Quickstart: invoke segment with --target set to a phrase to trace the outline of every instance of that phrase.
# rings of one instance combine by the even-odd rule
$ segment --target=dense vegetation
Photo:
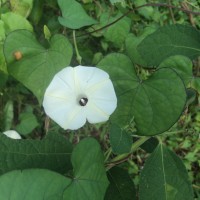
[[[22,140],[14,140],[7,137],[3,134],[0,135],[0,198],[14,200],[31,199],[110,200],[134,199],[147,200],[184,200],[200,199],[200,96],[200,19],[199,0],[190,1],[168,0],[163,2],[146,0],[57,0],[0,0],[0,133],[14,129],[22,136]],[[94,124],[87,123],[81,128],[77,130],[65,130],[47,116],[42,105],[45,91],[56,73],[68,66],[79,66],[94,66],[107,72],[113,84],[117,97],[117,107],[115,111],[107,122]]]

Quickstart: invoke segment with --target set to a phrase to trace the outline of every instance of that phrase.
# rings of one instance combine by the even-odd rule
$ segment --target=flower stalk
[[[76,55],[76,58],[79,64],[81,65],[82,58],[79,53],[76,40],[75,30],[73,30],[73,38]]]

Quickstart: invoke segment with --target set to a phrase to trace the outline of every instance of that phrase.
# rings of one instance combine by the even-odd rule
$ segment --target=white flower
[[[21,136],[18,134],[20,133],[18,133],[14,130],[9,130],[2,133],[4,134],[8,137],[14,139],[21,139]]]
[[[52,81],[46,90],[44,97],[43,104],[44,109],[47,115],[51,118],[64,129],[68,129],[75,130],[83,126],[86,123],[86,119],[90,123],[95,123],[104,122],[108,120],[110,115],[113,113],[117,105],[117,99],[115,93],[114,88],[108,74],[104,71],[95,67],[87,67],[83,66],[71,67],[70,66],[65,68],[59,72],[55,75]]]

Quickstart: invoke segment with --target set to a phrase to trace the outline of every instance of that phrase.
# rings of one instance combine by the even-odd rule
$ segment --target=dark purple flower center
[[[88,99],[84,97],[79,100],[79,104],[82,106],[86,106],[86,105],[88,101]]]

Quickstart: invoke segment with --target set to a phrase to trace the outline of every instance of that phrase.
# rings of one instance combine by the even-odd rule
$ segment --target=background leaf
[[[73,29],[78,29],[85,26],[89,26],[94,24],[98,22],[88,15],[87,14],[81,5],[77,1],[73,0],[58,0],[58,3],[62,13],[62,17],[59,17],[58,19],[61,25]]]
[[[139,147],[149,153],[152,153],[158,145],[159,143],[158,139],[156,137],[152,137],[149,139]]]
[[[113,43],[115,47],[121,48],[124,44],[124,42],[130,30],[131,22],[131,20],[127,17],[123,17],[122,19],[108,27],[104,30],[102,31],[103,33],[104,38],[105,36],[106,41],[112,42]],[[103,27],[110,23],[111,23],[123,15],[121,13],[118,13],[115,17],[111,17],[110,14],[111,13],[103,13],[100,18],[100,27]]]
[[[33,109],[31,107],[27,107],[25,111],[21,113],[20,114],[19,118],[20,122],[16,127],[16,131],[22,135],[25,135],[31,133],[39,124],[36,117],[33,112]]]
[[[147,67],[148,65],[148,64],[143,58],[138,51],[137,46],[138,48],[138,46],[146,36],[151,34],[152,33],[157,29],[153,27],[148,27],[144,29],[144,30],[141,35],[135,36],[134,34],[130,33],[126,38],[125,42],[126,52],[128,56],[129,56],[133,63],[135,63],[139,65]]]
[[[13,12],[21,15],[25,17],[28,17],[29,13],[30,14],[33,4],[33,0],[10,0],[10,2],[11,8]]]
[[[129,153],[131,149],[132,143],[133,142],[132,139],[131,134],[130,134],[123,130],[118,126],[116,124],[112,124],[110,129],[110,133],[109,137],[113,153],[118,154]]]
[[[108,185],[108,182],[104,165],[104,161],[103,154],[102,154],[100,146],[96,140],[91,138],[88,138],[83,140],[74,148],[72,156],[72,162],[74,169],[74,176],[73,181],[70,185],[65,191],[64,195],[64,199],[73,200],[102,200],[103,198]]]
[[[48,169],[62,173],[66,173],[69,169],[73,168],[71,166],[70,158],[72,150],[72,146],[63,136],[53,133],[49,133],[44,139],[40,140],[35,140],[29,139],[23,140],[13,140],[2,134],[0,136],[0,174],[2,174],[12,170],[20,169],[35,168],[43,168]]]
[[[178,75],[174,70],[167,68],[163,68],[155,72],[146,80],[139,80],[136,74],[133,66],[129,58],[124,55],[120,54],[111,54],[101,60],[98,66],[102,69],[108,72],[114,84],[115,89],[118,97],[118,106],[111,119],[115,123],[122,127],[128,124],[133,117],[136,124],[137,130],[139,135],[155,135],[163,132],[167,130],[177,121],[181,114],[185,106],[186,98],[186,93],[184,85],[182,81]]]
[[[63,68],[68,66],[71,60],[72,56],[72,47],[68,40],[64,36],[60,35],[55,35],[51,38],[50,43],[50,47],[47,49],[40,45],[33,34],[31,32],[24,30],[19,30],[13,32],[8,35],[5,41],[4,47],[4,51],[6,59],[8,66],[8,70],[11,75],[23,84],[34,93],[40,103],[43,98],[44,93],[47,87],[55,74]],[[16,60],[14,54],[15,52],[19,52],[22,54],[22,58],[20,60]]]
[[[193,77],[191,81],[191,87],[195,89],[196,91],[197,89],[197,91],[200,95],[200,77]]]
[[[198,58],[196,57],[200,55],[200,32],[194,28],[189,26],[179,25],[170,25],[162,27],[161,27],[156,31],[152,34],[148,36],[142,41],[138,47],[138,50],[142,58],[147,62],[149,66],[158,66],[162,61],[170,56],[177,55],[181,55],[191,58],[189,59],[193,59]]]
[[[189,180],[187,172],[183,163],[173,152],[166,147],[160,144],[150,156],[147,161],[141,173],[140,179],[139,192],[139,196],[140,200],[153,200],[157,199],[162,200],[194,200],[193,195],[192,186]]]
[[[192,70],[193,66],[193,65],[192,61],[188,58],[184,56],[183,56],[175,55],[177,56],[173,56],[169,57],[162,62],[159,66],[159,68],[168,67],[173,69],[177,72],[184,82],[187,87],[188,84],[191,80],[193,76]]]
[[[4,14],[1,14],[1,19],[4,23],[4,27],[7,34],[15,30],[20,29],[25,29],[31,31],[33,31],[33,28],[30,22],[25,18],[18,14],[12,12],[8,12]]]
[[[70,184],[71,180],[54,172],[48,170],[40,169],[28,169],[30,170],[26,170],[20,171],[21,170],[14,171],[7,173],[2,176],[0,176],[0,189],[1,199],[20,200],[63,200],[63,192],[66,187]]]
[[[6,104],[3,111],[4,118],[3,121],[4,129],[5,131],[11,129],[12,125],[12,122],[14,117],[14,113],[13,106],[14,108],[13,101],[9,100],[6,102]]]
[[[112,200],[110,199],[117,200],[136,200],[136,193],[134,184],[129,175],[127,171],[121,168],[115,167],[108,171],[108,176],[110,183],[110,184],[106,192],[104,200]]]

